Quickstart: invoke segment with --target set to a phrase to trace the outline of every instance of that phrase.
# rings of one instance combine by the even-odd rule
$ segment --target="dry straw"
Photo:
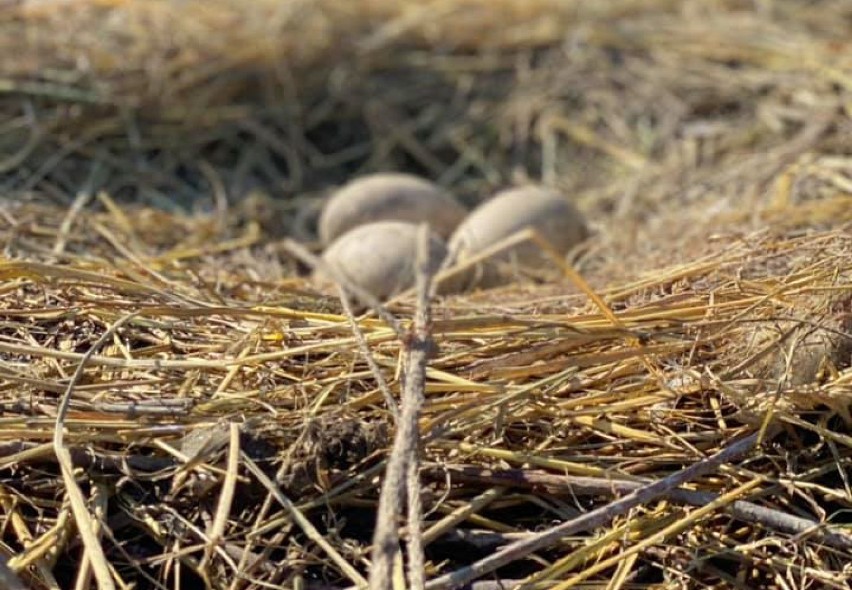
[[[0,204],[0,583],[13,588],[269,588],[336,589],[366,585],[377,553],[372,545],[383,474],[392,465],[401,489],[383,521],[393,546],[382,586],[504,588],[846,587],[850,574],[852,343],[852,73],[849,66],[849,2],[702,3],[441,0],[434,2],[177,2],[25,2],[0,9],[0,144],[3,200]],[[515,181],[543,180],[574,196],[595,225],[595,238],[571,260],[503,288],[431,300],[406,294],[385,305],[353,296],[372,310],[356,317],[345,293],[320,293],[298,274],[316,251],[276,237],[309,235],[319,194],[354,174],[382,169],[418,171],[473,201]],[[425,365],[413,356],[427,327],[436,347]],[[405,459],[391,452],[396,433],[407,434]],[[282,199],[238,198],[259,187]]]
[[[722,248],[714,255],[598,291],[609,318],[565,278],[536,289],[523,285],[476,296],[478,313],[469,313],[463,297],[436,301],[432,328],[439,352],[426,369],[420,426],[426,462],[422,470],[427,587],[447,587],[450,572],[472,564],[484,538],[492,549],[532,541],[533,530],[554,519],[567,521],[595,507],[609,515],[587,538],[558,534],[535,546],[538,557],[559,565],[534,575],[537,582],[609,575],[597,565],[619,553],[635,556],[625,577],[650,576],[654,567],[676,568],[685,579],[709,579],[723,571],[688,559],[748,544],[752,557],[741,563],[754,585],[790,559],[768,549],[757,571],[751,565],[768,539],[787,547],[791,540],[837,556],[849,551],[852,536],[822,518],[842,519],[850,443],[848,435],[850,274],[852,263],[848,227],[787,237],[763,233]],[[154,579],[190,571],[214,584],[295,583],[321,573],[332,587],[366,579],[370,530],[348,523],[375,514],[378,479],[394,418],[373,375],[379,370],[391,394],[399,395],[403,375],[397,366],[409,345],[378,319],[356,319],[362,337],[355,339],[347,314],[312,311],[331,304],[291,280],[250,281],[242,248],[191,259],[164,271],[175,281],[191,267],[198,278],[181,283],[182,298],[168,297],[125,273],[109,242],[88,237],[84,255],[60,262],[3,262],[3,379],[6,393],[2,466],[16,475],[4,501],[12,571],[46,580],[79,550],[74,531],[85,513],[101,534],[105,563],[117,586],[146,573]],[[760,453],[728,460],[687,488],[665,489],[664,500],[634,504],[626,522],[610,511],[609,501],[679,473],[749,433],[763,445]],[[8,210],[18,229],[4,234],[19,254],[53,238],[33,226],[61,228],[64,212],[23,206]],[[81,497],[62,502],[72,487],[56,487],[59,466],[48,442],[59,417]],[[688,506],[708,506],[737,486],[745,486],[712,513],[692,515]],[[640,527],[571,555],[607,530]],[[89,236],[87,226],[110,221],[84,211],[77,236]],[[843,571],[839,569],[808,570],[807,577],[826,581]],[[95,494],[106,484],[105,507],[95,521]],[[391,310],[409,328],[404,300]],[[67,415],[57,406],[62,391],[70,392]],[[275,500],[262,516],[258,511],[267,492]],[[454,547],[456,557],[440,564],[435,558]],[[542,296],[556,285],[570,294]],[[215,268],[216,287],[203,277]],[[373,366],[364,361],[363,346],[370,350]],[[57,523],[41,532],[38,522]]]

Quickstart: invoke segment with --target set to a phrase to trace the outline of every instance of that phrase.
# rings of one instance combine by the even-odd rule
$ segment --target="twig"
[[[93,524],[94,530],[100,539],[102,532],[101,524],[106,518],[108,510],[108,502],[109,496],[105,484],[99,483],[92,487],[92,501],[95,507],[94,511],[96,519]],[[91,563],[87,555],[84,554],[77,575],[74,586],[75,590],[84,590],[90,588],[91,580]]]
[[[542,488],[552,494],[569,494],[573,496],[611,496],[630,493],[649,484],[643,481],[631,481],[555,474],[516,469],[494,470],[476,466],[452,467],[442,466],[433,473],[426,469],[425,475],[443,479],[447,473],[456,481],[478,482],[509,487]],[[822,529],[819,522],[755,504],[751,502],[737,500],[725,509],[733,517],[742,521],[756,523],[769,529],[795,535],[811,535],[822,543],[840,549],[852,549],[852,536],[842,532]],[[665,495],[672,500],[699,507],[704,506],[716,500],[720,495],[713,492],[674,488]]]
[[[692,524],[731,503],[738,497],[757,487],[761,482],[760,478],[747,482],[727,493],[718,497],[712,502],[696,510],[686,518],[678,520],[616,555],[598,562],[557,585],[555,590],[567,590],[574,587],[591,576],[615,565],[621,561],[637,554],[647,548],[679,533]]]
[[[64,445],[64,422],[70,406],[71,397],[75,386],[82,376],[89,358],[115,334],[120,327],[137,316],[135,312],[122,317],[105,331],[83,356],[59,402],[55,424],[53,442],[54,451],[60,465],[61,473],[71,504],[72,512],[98,585],[101,590],[114,590],[115,588],[104,552],[94,528],[82,491],[76,481],[71,453]]]
[[[514,561],[547,547],[567,535],[601,526],[605,523],[637,506],[647,503],[677,487],[705,474],[712,472],[722,465],[746,454],[751,450],[757,441],[758,433],[753,433],[719,452],[663,479],[640,488],[620,499],[542,532],[530,538],[518,541],[493,554],[470,565],[431,580],[426,585],[427,590],[447,590],[457,588]]]
[[[300,527],[307,537],[317,544],[352,582],[359,587],[367,587],[367,580],[333,548],[318,530],[290,500],[284,495],[278,487],[257,465],[246,453],[241,451],[241,456],[245,465],[274,498],[286,509],[296,524]]]
[[[416,589],[423,588],[423,551],[420,530],[419,498],[412,501],[414,495],[420,493],[417,477],[418,461],[418,420],[424,394],[427,362],[432,348],[430,329],[429,295],[431,278],[429,266],[428,229],[422,225],[419,232],[417,275],[418,304],[413,331],[407,343],[408,354],[402,403],[402,412],[385,475],[380,496],[375,533],[373,539],[372,566],[370,572],[370,590],[390,590],[393,564],[400,550],[399,543],[398,517],[403,499],[403,492],[407,490],[409,525],[409,584]]]
[[[338,285],[338,293],[343,309],[362,354],[376,381],[378,387],[384,396],[386,405],[393,416],[395,422],[399,421],[399,409],[381,370],[374,358],[364,335],[355,318],[349,298],[342,286]]]
[[[96,161],[93,165],[85,186],[78,192],[71,206],[64,217],[60,226],[53,249],[53,254],[59,254],[63,253],[70,233],[76,219],[80,213],[86,206],[91,199],[95,192],[96,184],[101,181],[101,175],[102,165]]]
[[[229,448],[226,474],[222,486],[215,516],[209,532],[209,542],[205,550],[204,555],[199,566],[199,570],[206,574],[205,567],[212,556],[214,549],[223,539],[234,496],[239,468],[240,440],[240,427],[236,422],[230,422],[229,427]]]
[[[69,451],[75,466],[88,470],[96,470],[100,472],[114,472],[126,474],[132,470],[138,470],[151,473],[171,468],[177,463],[171,458],[158,457],[145,455],[97,454],[89,450],[76,448]],[[52,443],[39,444],[26,442],[10,442],[0,444],[0,469],[19,463],[31,462],[35,464],[57,462]]]
[[[406,486],[408,506],[407,515],[407,526],[408,570],[409,586],[414,590],[423,590],[425,586],[425,560],[424,543],[422,533],[422,505],[419,474],[419,463],[415,446],[415,456],[408,462],[406,477]]]
[[[419,420],[425,394],[426,367],[433,348],[431,328],[432,267],[430,257],[430,237],[428,225],[421,224],[418,235],[418,255],[416,271],[417,305],[414,326],[414,342],[409,350],[405,387],[405,403],[413,406],[411,414],[412,424],[406,450],[407,460],[406,486],[408,507],[407,523],[408,529],[408,559],[409,585],[414,590],[423,590],[425,586],[425,558],[422,535],[422,507],[419,477],[420,464],[419,449]]]
[[[475,529],[455,528],[444,533],[434,541],[436,544],[447,545],[460,545],[467,546],[478,551],[489,552],[500,546],[503,546],[519,539],[527,538],[536,533],[528,532],[496,532],[489,530]]]
[[[484,508],[499,498],[504,494],[506,488],[501,486],[496,486],[489,489],[479,495],[466,504],[454,510],[441,519],[424,532],[423,537],[424,543],[428,544],[432,542],[443,535],[455,530],[454,527],[473,514]]]

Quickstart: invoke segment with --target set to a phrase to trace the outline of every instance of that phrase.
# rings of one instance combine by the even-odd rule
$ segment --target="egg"
[[[464,262],[518,232],[528,228],[534,229],[553,246],[560,254],[564,254],[588,237],[589,233],[584,217],[567,198],[556,190],[538,186],[524,186],[501,191],[474,210],[456,229],[449,242],[449,252],[457,262]],[[504,281],[508,275],[507,266],[515,270],[537,270],[550,267],[554,264],[536,243],[526,241],[498,254],[479,265],[468,275],[468,286],[492,286]]]
[[[353,228],[336,239],[325,251],[322,256],[324,262],[355,284],[379,299],[383,300],[414,286],[417,254],[418,224],[398,221],[378,221]],[[446,255],[446,244],[433,232],[430,237],[430,265],[433,272],[437,271]],[[320,270],[314,273],[315,281],[328,282],[330,278]]]
[[[394,220],[415,223],[426,222],[439,237],[447,238],[467,214],[467,210],[451,195],[433,183],[413,175],[398,173],[378,173],[356,179],[343,186],[333,194],[321,213],[318,229],[320,239],[323,244],[328,244],[352,228],[368,223],[385,220]]]

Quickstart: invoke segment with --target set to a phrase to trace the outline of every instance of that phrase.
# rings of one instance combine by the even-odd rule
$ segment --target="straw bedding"
[[[3,197],[0,207],[0,491],[2,584],[39,588],[93,587],[343,588],[368,582],[381,478],[405,416],[386,400],[402,396],[421,334],[413,295],[387,304],[397,326],[373,312],[352,319],[336,291],[318,291],[286,236],[310,243],[319,204],[329,187],[361,172],[397,168],[434,178],[472,205],[499,187],[536,178],[573,195],[596,231],[570,265],[494,289],[435,299],[426,327],[432,339],[419,418],[421,520],[402,519],[403,562],[417,561],[411,537],[422,541],[426,587],[848,588],[852,449],[852,49],[846,36],[852,16],[848,3],[632,2],[254,2],[31,2],[2,8],[3,58],[0,143]]]

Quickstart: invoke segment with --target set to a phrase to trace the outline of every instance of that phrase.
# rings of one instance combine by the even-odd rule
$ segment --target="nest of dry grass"
[[[613,498],[677,472],[749,433],[761,433],[762,448],[609,523],[563,540],[496,572],[505,580],[602,580],[618,572],[627,588],[663,581],[688,587],[701,582],[773,587],[778,573],[840,587],[848,573],[848,486],[852,339],[852,243],[848,225],[829,231],[752,235],[690,264],[671,267],[600,291],[616,322],[565,279],[437,301],[432,329],[439,351],[429,364],[422,415],[424,523],[429,576],[453,570],[544,527],[608,503]],[[7,213],[3,241],[19,256],[0,265],[3,282],[2,334],[4,510],[7,565],[33,584],[66,586],[90,574],[72,556],[84,554],[51,439],[59,428],[115,579],[153,587],[201,578],[215,587],[272,583],[288,587],[303,579],[314,587],[342,587],[354,583],[328,553],[364,574],[381,475],[394,422],[338,300],[312,292],[300,279],[268,278],[289,272],[264,259],[264,245],[247,246],[252,235],[213,240],[203,222],[147,210],[130,224],[118,212],[78,215],[63,241],[68,216],[56,209],[22,206]],[[406,345],[384,321],[365,318],[358,325],[393,395],[400,393]],[[329,546],[320,548],[296,513],[307,519]],[[392,309],[404,323],[411,313],[404,301]],[[707,515],[698,509],[719,496],[723,502]],[[187,236],[183,243],[164,244],[160,235]]]
[[[432,590],[463,584],[447,574],[478,571],[473,587],[748,588],[802,586],[845,588],[849,580],[852,365],[852,79],[848,3],[645,2],[356,2],[221,2],[30,2],[1,9],[2,44],[0,263],[0,512],[0,580],[36,588],[115,587],[340,588],[361,584],[368,574],[380,483],[397,425],[380,384],[399,397],[412,343],[371,313],[351,321],[336,294],[318,293],[276,236],[311,237],[313,213],[327,187],[362,171],[399,168],[431,176],[473,203],[495,188],[525,177],[542,180],[575,195],[596,226],[596,236],[568,275],[434,301],[431,333],[437,349],[428,364],[421,416],[424,573]],[[405,298],[389,308],[408,331],[415,303]],[[550,539],[547,532],[599,512],[606,517]]]

